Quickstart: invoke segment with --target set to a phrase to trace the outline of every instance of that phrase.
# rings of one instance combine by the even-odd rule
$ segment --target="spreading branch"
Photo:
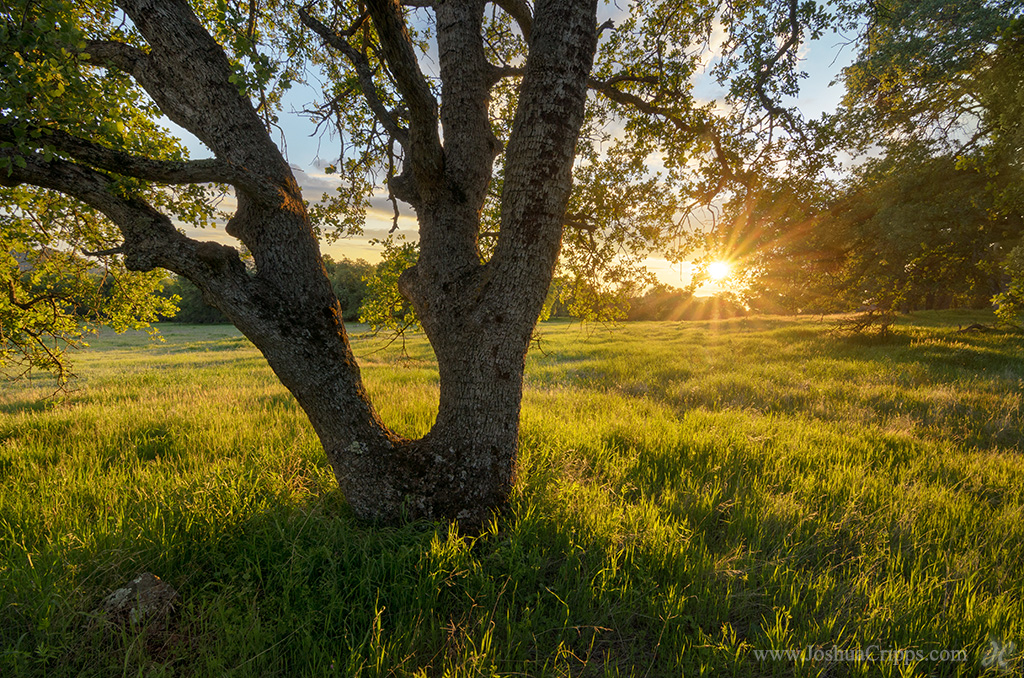
[[[524,73],[524,69],[520,67],[505,65],[498,65],[491,63],[489,64],[490,74],[490,84],[492,85],[505,78],[512,77],[521,77]]]
[[[760,103],[770,116],[783,118],[791,130],[799,129],[788,110],[776,104],[767,93],[766,86],[767,82],[775,68],[783,57],[798,45],[802,34],[802,30],[799,21],[799,0],[788,0],[788,16],[787,20],[789,31],[788,37],[778,48],[770,60],[760,68],[753,81],[754,90]]]
[[[189,161],[175,161],[157,160],[120,151],[75,136],[60,130],[45,128],[35,128],[40,133],[39,144],[52,146],[58,153],[69,156],[86,165],[123,175],[165,184],[221,183],[230,184],[268,202],[279,203],[279,191],[271,184],[228,161],[217,159],[208,159]],[[0,141],[15,142],[14,125],[9,123],[0,123]]]
[[[694,127],[670,111],[638,96],[618,89],[615,85],[625,82],[643,82],[657,85],[658,79],[655,75],[650,78],[635,78],[631,76],[615,76],[608,80],[601,80],[591,77],[588,81],[589,88],[602,94],[612,101],[632,107],[648,115],[661,117],[670,121],[680,132],[694,134],[698,132]]]
[[[706,139],[711,143],[717,161],[722,171],[721,181],[703,199],[713,197],[722,190],[728,181],[738,181],[746,185],[751,179],[745,171],[735,168],[726,151],[722,138],[708,122],[698,126],[692,125],[670,110],[634,94],[621,90],[616,86],[626,83],[634,83],[657,85],[660,81],[659,76],[636,76],[625,74],[619,74],[604,80],[590,77],[587,86],[592,90],[598,92],[616,103],[631,107],[645,114],[667,120],[681,133],[695,136]],[[494,81],[509,77],[522,77],[526,70],[521,67],[492,65],[491,72]]]
[[[718,193],[727,181],[737,180],[744,184],[750,179],[744,171],[734,168],[720,136],[708,122],[696,127],[668,109],[648,101],[638,96],[618,89],[615,85],[624,82],[639,82],[654,84],[658,81],[656,77],[639,77],[622,75],[606,80],[590,78],[588,84],[590,88],[602,94],[614,102],[632,107],[645,114],[662,118],[668,121],[681,133],[705,138],[711,142],[715,155],[722,172],[721,182],[711,193]]]
[[[45,302],[53,308],[57,302],[62,302],[67,301],[65,297],[51,293],[41,294],[24,301],[20,301],[17,299],[13,283],[8,281],[7,288],[9,301],[12,305],[25,311],[31,311],[38,303]]]
[[[213,245],[192,240],[178,231],[167,217],[140,198],[123,196],[117,189],[112,179],[100,171],[58,158],[47,160],[38,153],[22,153],[12,148],[2,148],[0,152],[0,159],[8,160],[9,170],[0,171],[0,185],[10,187],[26,184],[57,191],[78,199],[103,213],[119,228],[124,239],[125,264],[129,269],[144,271],[162,267],[195,279],[209,277],[210,264],[201,256],[205,245]]]

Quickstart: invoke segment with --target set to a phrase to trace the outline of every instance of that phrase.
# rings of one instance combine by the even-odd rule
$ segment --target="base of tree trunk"
[[[396,522],[412,520],[451,520],[469,528],[482,526],[507,503],[514,481],[515,450],[494,448],[487,450],[449,445],[428,436],[420,440],[398,442],[372,450],[363,442],[353,442],[346,448],[327,453],[338,483],[348,503],[359,518],[382,522]]]

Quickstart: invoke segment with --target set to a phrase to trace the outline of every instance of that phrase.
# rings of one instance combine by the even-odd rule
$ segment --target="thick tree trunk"
[[[437,349],[441,391],[437,421],[426,436],[416,441],[377,438],[378,444],[367,446],[365,437],[346,443],[321,436],[343,492],[356,513],[364,517],[379,519],[409,518],[456,519],[465,524],[479,524],[486,520],[492,510],[505,504],[514,481],[522,387],[523,351],[511,351],[497,339],[483,340],[466,335],[468,342]]]
[[[424,439],[405,441],[388,431],[368,404],[340,322],[340,314],[303,313],[311,325],[298,339],[263,352],[305,410],[320,437],[345,497],[358,515],[372,519],[445,518],[478,525],[507,500],[514,481],[526,350],[552,277],[561,242],[562,222],[571,187],[571,171],[596,41],[596,4],[591,0],[538,2],[517,114],[507,152],[501,230],[493,260],[481,265],[477,244],[482,206],[498,149],[488,118],[489,77],[479,37],[482,0],[437,5],[440,66],[446,93],[439,118],[448,134],[442,150],[424,133],[413,144],[408,195],[420,222],[420,260],[402,276],[399,286],[412,303],[439,360],[440,397],[437,421]],[[327,334],[338,337],[337,357],[318,359],[315,355]],[[371,14],[379,30],[399,11],[370,3]],[[387,44],[395,70],[403,68],[403,43]],[[416,73],[405,72],[398,81],[408,80],[408,99],[419,97]],[[273,353],[290,352],[286,360]],[[315,337],[306,347],[305,336]]]

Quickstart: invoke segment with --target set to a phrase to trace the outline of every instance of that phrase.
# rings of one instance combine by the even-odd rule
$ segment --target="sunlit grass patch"
[[[719,323],[644,323],[583,329],[556,323],[541,326],[541,349],[528,355],[519,474],[510,506],[480,534],[463,535],[445,525],[376,526],[353,520],[304,415],[251,346],[232,329],[169,327],[164,344],[136,336],[101,335],[79,360],[80,382],[64,400],[42,405],[45,386],[39,379],[6,386],[0,400],[0,675],[404,675],[408,676],[549,675],[979,675],[992,642],[1024,644],[1024,473],[1021,400],[1024,353],[1019,337],[955,334],[973,316],[926,314],[899,327],[903,341],[869,344],[830,339],[819,319],[740,319]],[[422,336],[391,347],[353,332],[367,386],[387,422],[406,435],[422,435],[436,412],[437,372]],[[183,598],[173,634],[155,641],[130,630],[115,632],[95,623],[99,600],[142,570],[153,572],[176,587]],[[857,663],[758,658],[760,651],[832,647],[853,651],[875,645],[887,650],[967,650],[967,662]]]

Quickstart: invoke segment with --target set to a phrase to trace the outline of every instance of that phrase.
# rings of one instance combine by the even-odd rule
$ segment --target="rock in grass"
[[[128,584],[112,592],[102,601],[102,609],[108,621],[118,626],[136,628],[145,627],[151,632],[159,632],[167,629],[175,605],[179,598],[175,589],[151,573],[146,572],[139,575]]]

